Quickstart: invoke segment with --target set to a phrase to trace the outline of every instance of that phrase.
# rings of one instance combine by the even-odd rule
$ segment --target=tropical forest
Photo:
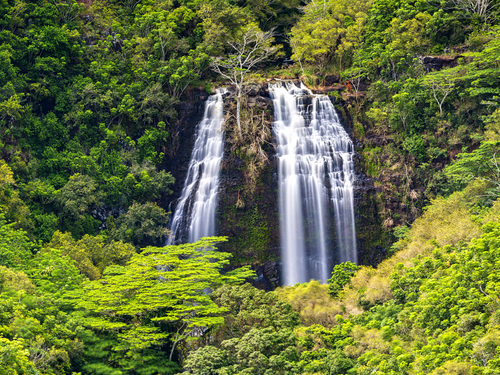
[[[0,375],[500,375],[500,0],[0,0]]]

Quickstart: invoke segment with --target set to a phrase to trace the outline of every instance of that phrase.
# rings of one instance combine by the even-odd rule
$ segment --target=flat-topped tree
[[[74,293],[75,303],[87,313],[86,324],[96,330],[108,333],[117,339],[112,349],[121,361],[127,361],[139,373],[165,373],[157,370],[163,366],[168,366],[173,359],[175,350],[180,342],[198,339],[210,328],[223,323],[225,308],[217,306],[206,291],[223,285],[239,284],[256,275],[247,266],[227,272],[221,272],[228,265],[232,254],[216,251],[215,243],[227,240],[223,237],[204,238],[196,243],[162,247],[147,247],[130,259],[125,266],[114,265],[106,268],[101,279],[89,282],[84,287],[84,293]]]
[[[211,62],[211,67],[214,71],[230,81],[236,87],[237,109],[237,121],[239,133],[241,137],[240,109],[241,103],[241,97],[245,94],[244,89],[244,85],[246,76],[256,65],[269,59],[277,53],[281,46],[271,46],[274,39],[273,31],[265,32],[261,31],[256,25],[251,24],[244,28],[240,36],[228,42],[233,51],[226,57],[217,57]]]

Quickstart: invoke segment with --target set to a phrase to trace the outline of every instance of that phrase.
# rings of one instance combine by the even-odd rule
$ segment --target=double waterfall
[[[300,88],[290,82],[273,84],[269,86],[274,105],[275,120],[273,128],[277,143],[281,253],[283,265],[283,284],[288,285],[318,279],[324,282],[328,279],[334,262],[357,261],[356,237],[353,204],[354,165],[353,160],[354,150],[352,142],[343,127],[329,98],[323,95],[315,95],[302,84]],[[216,235],[215,218],[220,166],[223,155],[224,138],[223,91],[219,91],[207,100],[202,121],[198,124],[195,143],[181,197],[178,202],[171,223],[171,235],[167,244],[196,241],[202,237]],[[333,254],[336,241],[338,252]]]
[[[338,250],[337,261],[346,261],[357,262],[357,256],[353,200],[354,165],[353,160],[354,150],[352,142],[341,124],[334,108],[328,97],[323,95],[315,95],[302,84],[300,88],[291,83],[270,85],[270,90],[274,103],[275,121],[273,127],[278,147],[277,152],[279,180],[279,193],[280,231],[284,284],[289,285],[307,281],[313,278],[326,282],[330,275],[333,261],[331,252],[327,250],[333,247],[329,234],[330,220],[328,213],[332,207],[335,219]]]

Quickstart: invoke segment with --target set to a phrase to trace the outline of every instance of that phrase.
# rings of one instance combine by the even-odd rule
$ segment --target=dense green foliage
[[[174,178],[161,167],[175,154],[179,143],[177,110],[182,95],[191,84],[204,84],[199,80],[214,77],[208,68],[212,56],[224,56],[230,48],[227,42],[238,40],[251,23],[256,31],[276,29],[286,33],[298,14],[298,2],[291,0],[234,4],[226,0],[206,2],[136,1],[117,2],[91,1],[85,4],[72,1],[38,1],[4,0],[0,6],[0,132],[1,158],[7,161],[14,172],[18,191],[8,199],[9,215],[29,230],[29,235],[48,243],[56,230],[69,231],[77,238],[105,229],[111,237],[128,241],[139,247],[158,244],[166,234],[158,223],[166,220],[165,207],[158,205],[169,193]],[[146,228],[135,227],[134,222],[150,221]]]
[[[229,263],[230,254],[214,251],[214,243],[224,238],[208,239],[192,244],[159,248],[149,247],[131,257],[124,249],[132,246],[116,242],[102,247],[102,238],[86,236],[77,242],[68,235],[57,233],[47,248],[39,249],[29,241],[25,232],[2,222],[0,237],[2,243],[0,271],[0,313],[1,327],[0,334],[2,353],[0,364],[4,374],[62,374],[81,371],[91,374],[164,374],[175,373],[179,368],[175,361],[186,345],[214,326],[222,323],[226,309],[217,306],[206,292],[207,288],[214,289],[221,285],[237,284],[254,274],[247,267],[220,274],[220,270]],[[102,277],[91,282],[82,273],[99,278],[98,269],[111,260],[116,264],[106,268]],[[78,263],[69,257],[77,257]]]
[[[329,294],[334,298],[338,297],[340,292],[343,290],[346,285],[350,283],[351,278],[359,268],[357,265],[351,262],[345,262],[334,266],[332,273],[332,277],[328,280],[329,288]]]
[[[362,151],[364,168],[382,189],[377,199],[378,212],[385,227],[390,230],[413,221],[421,212],[422,208],[438,195],[447,195],[464,187],[470,176],[475,173],[471,168],[458,180],[452,176],[457,172],[444,172],[443,167],[451,162],[457,153],[474,151],[488,133],[496,134],[495,125],[498,121],[495,111],[498,105],[499,50],[498,1],[472,1],[467,4],[483,5],[488,9],[486,15],[460,1],[431,2],[421,1],[392,1],[382,0],[346,2],[339,0],[322,2],[310,1],[301,19],[291,30],[292,57],[302,69],[302,79],[313,84],[312,74],[321,82],[339,79],[347,90],[332,93],[333,97],[348,110],[348,116],[352,119],[355,137],[363,141]],[[386,207],[389,200],[399,202],[399,207]],[[486,176],[474,176],[489,179],[493,170]],[[485,129],[488,125],[493,128],[492,132]]]
[[[467,190],[446,200],[437,200],[399,242],[400,251],[377,268],[340,265],[335,269],[329,286],[314,282],[288,287],[267,294],[267,319],[263,319],[260,307],[253,305],[262,299],[263,293],[247,287],[225,287],[222,296],[216,292],[215,300],[219,305],[232,306],[218,337],[190,354],[184,365],[196,374],[372,374],[497,374],[500,370],[500,317],[498,313],[500,285],[500,242],[499,201],[489,208],[477,211],[478,197],[467,198]],[[300,322],[289,320],[289,311],[277,306],[273,298],[275,293],[299,312]],[[466,207],[465,218],[471,223],[455,221],[454,215],[464,216],[456,200]],[[443,220],[451,221],[456,233],[448,233]],[[337,296],[331,297],[329,288],[337,291]],[[345,285],[338,294],[339,284]]]
[[[98,0],[0,0],[0,375],[144,375],[165,374],[230,375],[463,374],[486,375],[500,373],[500,167],[497,156],[500,150],[500,33],[498,0],[453,0],[438,2],[409,0],[242,1]],[[229,80],[236,85],[236,101],[228,104],[228,143],[247,185],[234,187],[239,199],[223,221],[244,227],[234,244],[236,263],[262,263],[269,259],[272,226],[255,204],[243,217],[239,208],[262,195],[263,176],[272,175],[266,153],[272,137],[267,120],[247,105],[245,83],[273,75],[302,79],[313,86],[328,84],[332,99],[344,109],[359,142],[363,170],[375,180],[377,217],[394,240],[377,268],[346,263],[335,266],[327,286],[315,281],[266,292],[242,283],[255,277],[249,266],[235,269],[229,253],[216,251],[215,244],[225,238],[207,238],[193,244],[160,247],[168,233],[166,200],[175,181],[167,167],[179,154],[180,105],[193,87],[212,88]]]

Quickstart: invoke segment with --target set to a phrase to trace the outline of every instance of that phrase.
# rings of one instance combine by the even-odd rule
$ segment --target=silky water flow
[[[351,139],[342,126],[333,105],[326,95],[315,95],[302,84],[298,87],[290,82],[280,82],[269,86],[274,105],[275,119],[273,129],[277,142],[279,195],[280,231],[283,271],[283,284],[290,285],[315,279],[325,282],[329,278],[334,261],[341,262],[349,261],[357,263],[357,253],[353,198],[354,165],[353,161],[354,149]],[[334,246],[330,228],[333,223],[330,218],[333,209],[337,253],[333,253]]]
[[[177,204],[171,223],[171,235],[167,241],[167,245],[185,242],[195,242],[201,238],[215,235],[215,213],[217,205],[220,165],[223,157],[224,147],[224,136],[223,125],[224,121],[223,104],[223,96],[226,91],[221,89],[207,99],[202,120],[198,124],[196,132],[196,140],[192,152],[187,174],[181,196]]]

